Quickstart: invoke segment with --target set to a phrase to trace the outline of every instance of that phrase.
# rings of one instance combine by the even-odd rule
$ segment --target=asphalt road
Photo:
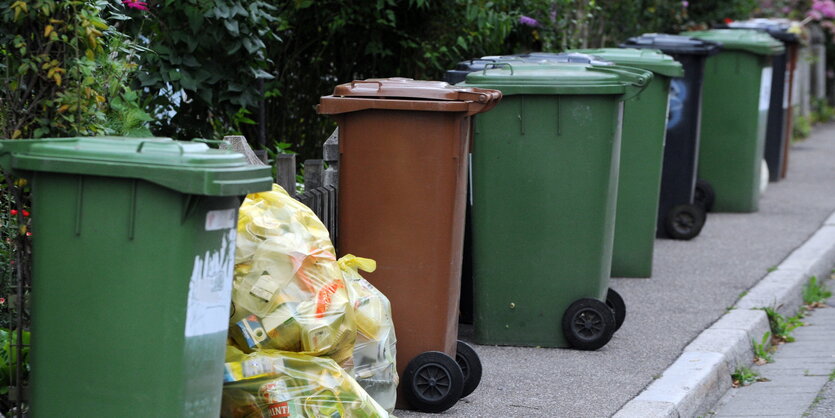
[[[816,127],[810,138],[792,146],[788,177],[781,182],[771,183],[761,200],[759,212],[750,214],[710,214],[701,235],[690,242],[657,239],[652,279],[614,279],[611,285],[625,298],[628,314],[624,324],[607,346],[593,352],[562,349],[474,346],[483,363],[484,373],[481,384],[475,392],[441,415],[461,417],[503,416],[604,417],[612,415],[662,373],[680,354],[688,343],[717,319],[749,288],[814,233],[835,209],[835,123]],[[428,415],[399,410],[394,413],[400,417],[414,417]],[[461,329],[462,338],[466,339],[468,329]]]
[[[809,418],[830,418],[835,416],[835,380],[830,380],[824,387],[816,398],[814,402],[810,407],[805,416]]]

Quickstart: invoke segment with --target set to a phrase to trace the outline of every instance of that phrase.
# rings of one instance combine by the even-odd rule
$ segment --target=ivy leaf
[[[229,91],[236,92],[243,92],[245,87],[241,84],[233,82],[229,82],[227,90]]]
[[[225,20],[223,23],[225,27],[230,34],[234,36],[238,36],[240,34],[238,22],[233,20]]]
[[[212,103],[213,94],[213,90],[210,88],[203,88],[197,91],[199,97],[206,103]]]
[[[189,27],[193,33],[197,33],[202,29],[204,22],[204,18],[198,9],[190,8],[185,11],[187,15]]]
[[[248,16],[248,13],[246,9],[239,3],[235,3],[234,7],[232,9],[233,16],[236,14],[240,16]]]
[[[36,128],[33,132],[33,138],[40,138],[42,137],[49,132],[48,128],[39,127],[41,128]]]
[[[186,55],[182,57],[182,63],[185,65],[192,67],[199,67],[200,65],[199,61],[192,55]]]
[[[261,69],[252,69],[253,76],[257,79],[274,79],[275,77],[271,74]]]
[[[211,11],[209,13],[213,14],[213,16],[218,18],[227,19],[231,17],[231,11],[225,4],[221,3],[216,3],[216,7]]]
[[[227,55],[231,55],[236,53],[241,47],[242,46],[242,42],[236,40],[229,45],[227,50],[226,53]]]
[[[181,78],[181,73],[179,72],[175,69],[172,69],[168,71],[168,77],[170,81],[179,81]]]
[[[191,75],[188,72],[180,70],[179,75],[181,76],[180,81],[181,86],[185,89],[193,91],[197,91],[197,83]]]

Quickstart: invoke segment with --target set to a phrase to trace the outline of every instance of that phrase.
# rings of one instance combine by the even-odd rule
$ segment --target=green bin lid
[[[6,170],[62,173],[142,179],[185,194],[216,196],[234,196],[269,190],[272,185],[271,170],[269,166],[250,166],[242,154],[233,151],[212,149],[204,143],[179,141],[174,141],[168,138],[82,137],[29,140],[0,140],[0,166]]]
[[[767,34],[756,30],[744,29],[714,29],[703,31],[685,32],[680,34],[700,39],[713,41],[721,43],[724,50],[739,50],[761,55],[777,55],[784,52],[784,48],[783,44]]]
[[[602,48],[598,49],[580,49],[567,52],[582,53],[595,56],[601,59],[612,62],[618,65],[634,67],[639,68],[653,72],[657,74],[669,77],[684,77],[684,71],[682,65],[672,57],[658,50],[654,49],[616,48]]]
[[[583,95],[606,94],[619,95],[631,92],[640,92],[652,78],[652,73],[641,69],[608,65],[593,65],[582,63],[563,63],[544,61],[542,62],[500,62],[486,65],[484,70],[468,74],[465,82],[458,85],[500,89],[504,95],[525,94],[572,94]]]

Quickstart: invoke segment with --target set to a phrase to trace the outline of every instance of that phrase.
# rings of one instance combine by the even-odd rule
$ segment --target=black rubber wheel
[[[670,209],[665,218],[664,224],[666,232],[671,238],[681,240],[689,240],[699,235],[704,225],[706,217],[704,209],[698,205],[688,204],[681,204]]]
[[[583,298],[572,303],[566,310],[562,319],[562,328],[566,339],[572,347],[583,350],[596,350],[609,342],[615,332],[615,315],[610,307],[597,299]]]
[[[442,352],[435,351],[423,352],[411,360],[405,368],[402,384],[404,384],[404,394],[409,405],[417,411],[433,413],[443,412],[451,407],[461,398],[464,385],[464,376],[460,367],[453,358]]]
[[[464,384],[461,399],[471,394],[478,386],[482,377],[482,365],[477,353],[470,345],[458,339],[455,359],[462,371],[464,378]]]
[[[607,293],[606,302],[607,306],[611,308],[614,314],[615,322],[615,331],[620,329],[625,319],[626,315],[626,308],[625,303],[623,299],[620,294],[611,288],[609,288]]]
[[[703,208],[706,213],[712,211],[715,200],[715,192],[710,183],[702,179],[697,179],[694,192],[694,203],[695,203]]]

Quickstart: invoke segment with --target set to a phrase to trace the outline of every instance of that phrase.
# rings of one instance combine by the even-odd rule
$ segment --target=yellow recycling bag
[[[221,418],[335,417],[355,417],[359,418],[388,417],[388,413],[361,388],[354,379],[331,359],[268,349],[246,354],[234,347],[228,347],[222,399]]]
[[[394,411],[398,381],[396,365],[396,341],[390,303],[386,296],[360,275],[358,270],[373,272],[376,268],[376,261],[358,257],[348,254],[338,260],[354,311],[358,331],[353,353],[354,376],[358,383],[384,408],[389,412]]]
[[[291,197],[279,185],[274,185],[272,191],[248,195],[240,209],[230,325],[230,336],[245,353],[261,349],[276,349],[330,357],[350,371],[356,332],[354,313],[327,229],[309,208]]]

